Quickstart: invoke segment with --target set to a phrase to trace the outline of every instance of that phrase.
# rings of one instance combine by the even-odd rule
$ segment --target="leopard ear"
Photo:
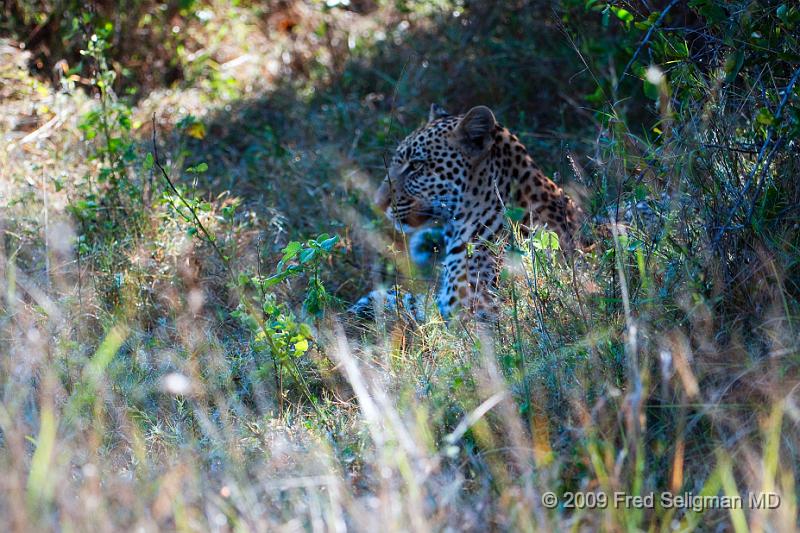
[[[455,130],[455,137],[461,148],[467,156],[473,159],[479,158],[485,155],[491,147],[496,121],[492,112],[487,106],[478,106],[471,109],[461,120]]]
[[[435,103],[433,103],[430,108],[428,122],[431,122],[437,119],[446,117],[451,115],[443,107]]]

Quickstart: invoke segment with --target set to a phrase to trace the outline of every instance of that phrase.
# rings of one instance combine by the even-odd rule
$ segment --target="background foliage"
[[[0,512],[12,529],[369,530],[378,520],[390,530],[682,529],[793,530],[797,527],[799,229],[800,9],[791,2],[771,1],[371,1],[9,1],[0,6],[0,128],[1,282]],[[504,314],[490,337],[469,323],[444,325],[430,304],[434,272],[410,265],[406,236],[393,231],[369,201],[397,141],[422,122],[432,101],[458,112],[484,103],[525,142],[537,162],[583,204],[597,246],[570,265],[543,239],[513,239],[503,279]],[[777,509],[569,508],[567,492],[739,495],[765,491],[781,494]],[[374,287],[396,285],[425,294],[426,321],[386,314],[369,323],[355,321],[341,311]],[[547,490],[561,497],[554,510],[540,503]]]

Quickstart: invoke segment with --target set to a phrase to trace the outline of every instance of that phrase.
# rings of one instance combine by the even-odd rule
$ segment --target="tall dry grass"
[[[738,61],[712,13],[675,4],[645,46],[624,17],[647,20],[645,3],[614,4],[607,22],[580,2],[546,3],[524,2],[493,11],[483,5],[333,10],[299,2],[290,10],[203,4],[215,17],[191,25],[208,45],[192,57],[182,85],[153,92],[131,108],[131,130],[114,129],[135,153],[116,170],[136,195],[119,186],[120,204],[97,179],[110,163],[80,124],[103,98],[74,79],[54,87],[29,75],[22,52],[10,40],[2,45],[3,148],[0,152],[1,303],[0,515],[9,530],[417,530],[794,530],[798,524],[797,225],[796,75],[791,62],[746,47],[739,78],[726,83],[729,56]],[[288,315],[311,325],[310,349],[289,361],[258,347],[259,339],[231,314],[241,303],[261,298],[246,277],[271,275],[286,243],[328,230],[343,238],[319,275],[335,300],[351,301],[378,283],[433,290],[403,254],[404,235],[392,235],[367,205],[385,154],[420,118],[430,99],[444,96],[454,106],[490,102],[549,171],[557,171],[587,207],[596,248],[571,263],[539,242],[511,238],[503,282],[504,316],[490,331],[466,322],[445,325],[431,308],[424,324],[387,319],[364,325],[338,313],[336,303],[319,319],[303,311],[306,276],[271,288]],[[767,492],[781,496],[778,509],[640,508],[614,503],[613,494],[646,495],[652,492],[732,497]],[[162,192],[169,189],[148,159],[155,112],[162,162],[215,240],[214,247]],[[789,29],[792,13],[742,2],[727,11],[736,40],[750,23]],[[669,38],[700,35],[699,56],[659,61],[676,44]],[[650,72],[621,72],[640,46],[661,68]],[[567,493],[607,494],[610,504],[569,509]],[[562,503],[550,510],[541,501],[549,491]],[[109,110],[127,102],[108,91]],[[647,78],[650,101],[637,92]],[[207,172],[185,172],[203,162]]]

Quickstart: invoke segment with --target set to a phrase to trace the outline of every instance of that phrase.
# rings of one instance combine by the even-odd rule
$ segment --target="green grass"
[[[69,62],[69,72],[54,81],[35,62],[55,60],[35,46],[28,55],[17,47],[46,16],[47,4],[28,3],[0,45],[0,236],[0,473],[0,515],[11,530],[375,530],[659,530],[794,530],[798,524],[798,241],[800,97],[797,75],[799,11],[789,4],[677,2],[663,18],[638,4],[585,2],[481,4],[401,2],[354,3],[350,9],[299,2],[290,8],[254,3],[187,2],[174,12],[137,1],[116,19],[101,11],[71,29],[71,3],[42,37]],[[369,202],[397,142],[422,122],[432,101],[457,112],[484,103],[525,142],[541,167],[581,201],[596,245],[572,264],[539,242],[511,239],[502,286],[503,313],[496,327],[482,330],[467,320],[444,324],[431,304],[424,324],[392,319],[359,323],[341,311],[379,284],[432,295],[431,273],[415,269],[405,254],[406,237],[395,232]],[[641,496],[664,493],[743,497],[744,509],[627,508],[614,504],[614,493]],[[749,493],[779,493],[778,509],[750,509]],[[568,507],[569,494],[603,494],[607,504]],[[169,72],[146,67],[167,41]],[[550,510],[541,503],[544,493],[555,492],[561,504]]]

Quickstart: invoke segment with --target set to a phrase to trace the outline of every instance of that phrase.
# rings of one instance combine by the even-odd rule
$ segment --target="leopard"
[[[503,259],[493,244],[509,236],[509,210],[523,211],[519,227],[524,237],[540,227],[557,233],[561,250],[570,255],[583,246],[578,231],[583,212],[570,196],[541,170],[518,137],[497,121],[491,109],[484,105],[473,107],[463,114],[452,115],[438,104],[431,104],[427,122],[407,136],[397,147],[374,198],[375,205],[398,230],[413,233],[434,224],[441,228],[443,239],[439,282],[435,300],[441,316],[448,320],[465,312],[484,321],[496,320],[499,310],[497,291]]]

